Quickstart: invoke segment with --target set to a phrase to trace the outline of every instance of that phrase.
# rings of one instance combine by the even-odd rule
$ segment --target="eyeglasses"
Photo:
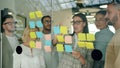
[[[9,25],[14,25],[18,22],[7,22],[5,23],[4,24],[4,25],[8,24]]]
[[[52,21],[46,20],[43,22],[46,24],[51,24]]]
[[[74,25],[75,24],[79,25],[79,24],[83,22],[84,21],[72,21],[71,23]]]

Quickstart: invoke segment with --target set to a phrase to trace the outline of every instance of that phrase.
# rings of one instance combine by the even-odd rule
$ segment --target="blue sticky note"
[[[70,45],[65,45],[65,52],[72,52],[72,46]]]
[[[47,46],[51,46],[51,40],[45,40],[45,45]]]
[[[55,26],[53,27],[54,31],[54,34],[59,34],[60,32],[60,27],[59,26]]]
[[[39,28],[43,27],[43,25],[41,21],[40,20],[36,22],[37,27],[41,27]]]
[[[43,38],[43,33],[38,31],[36,31],[37,38]]]
[[[35,22],[34,21],[31,21],[29,22],[30,28],[35,28]]]

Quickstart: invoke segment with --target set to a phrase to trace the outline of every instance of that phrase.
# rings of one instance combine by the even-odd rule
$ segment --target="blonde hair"
[[[39,28],[38,27],[32,28],[31,28],[28,26],[27,26],[24,31],[23,33],[22,40],[24,42],[29,42],[30,38],[30,32],[35,29],[37,29],[38,32],[39,30]]]

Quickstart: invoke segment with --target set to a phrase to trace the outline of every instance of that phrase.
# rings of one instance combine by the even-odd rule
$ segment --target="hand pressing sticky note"
[[[67,34],[68,32],[67,27],[65,26],[60,26],[60,33],[63,34]]]
[[[35,22],[31,21],[29,22],[30,28],[35,28]]]
[[[58,42],[64,42],[64,38],[63,35],[57,35],[57,38]]]
[[[35,19],[36,17],[35,18],[35,13],[34,12],[30,12],[29,15],[30,19]]]
[[[57,44],[56,47],[57,47],[57,51],[62,52],[64,51],[63,44]]]
[[[36,31],[37,38],[43,38],[43,33],[38,31]]]
[[[35,42],[34,41],[30,41],[29,45],[30,43],[30,48],[35,48]]]
[[[41,46],[42,42],[40,41],[36,41],[36,48],[40,48],[41,50],[42,44]]]
[[[68,44],[72,44],[72,36],[67,35],[66,37],[65,35],[65,43]]]
[[[95,38],[94,34],[87,34],[87,41],[94,41],[95,39]]]
[[[72,46],[70,45],[65,45],[65,52],[72,52]]]
[[[86,41],[86,37],[85,33],[78,33],[78,40],[81,41]]]
[[[53,27],[54,33],[55,34],[60,34],[60,27],[59,26],[55,26]]]
[[[36,38],[36,36],[35,32],[30,32],[30,38]]]
[[[44,37],[45,35],[45,40],[51,40],[51,34],[45,34]]]
[[[51,46],[52,45],[51,40],[45,40],[45,45],[47,46]]]
[[[41,18],[43,15],[41,11],[36,11],[35,13],[38,18]]]
[[[85,42],[79,42],[77,43],[79,47],[86,47]]]
[[[94,49],[93,43],[91,42],[86,42],[86,48],[89,49]]]
[[[43,26],[44,25],[40,22],[42,21],[37,21],[36,23],[37,27],[42,28]]]
[[[51,46],[44,46],[45,51],[47,52],[51,52]]]

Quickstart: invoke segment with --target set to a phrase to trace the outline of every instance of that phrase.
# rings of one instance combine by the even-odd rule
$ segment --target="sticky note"
[[[42,22],[39,20],[40,21],[36,21],[36,26],[40,28],[44,27],[43,26]]]
[[[41,18],[43,15],[41,11],[35,11],[36,16],[39,18]]]
[[[51,46],[44,46],[45,51],[47,52],[51,52]]]
[[[54,33],[55,34],[60,34],[60,27],[59,26],[55,26],[53,27]]]
[[[41,50],[42,44],[41,46],[42,42],[40,41],[36,41],[36,48],[40,48]]]
[[[85,42],[79,42],[77,43],[79,47],[86,47],[86,46]]]
[[[60,33],[63,34],[67,34],[68,33],[67,28],[66,26],[60,26]]]
[[[45,35],[45,40],[51,40],[51,34],[45,34],[44,37]]]
[[[65,36],[65,43],[68,44],[72,44],[72,36],[67,35],[69,36]]]
[[[29,45],[30,43],[30,48],[35,48],[35,42],[34,41],[30,41]]]
[[[31,21],[29,22],[30,28],[35,28],[35,22],[34,21]]]
[[[46,46],[51,46],[52,42],[51,44],[51,40],[46,40],[44,41]]]
[[[87,41],[94,41],[95,39],[95,38],[94,34],[87,34]]]
[[[72,46],[70,45],[65,45],[65,52],[72,52]]]
[[[34,12],[30,12],[29,15],[30,19],[35,19],[36,17],[35,18],[35,13]]]
[[[63,35],[57,35],[57,38],[58,42],[64,42],[64,38]]]
[[[43,38],[43,33],[38,31],[36,31],[37,38]]]
[[[36,38],[36,36],[35,32],[30,32],[30,38]]]
[[[86,48],[89,49],[94,49],[93,43],[91,42],[86,42]]]
[[[57,44],[56,47],[57,47],[57,51],[62,52],[64,51],[63,44]]]
[[[81,41],[86,41],[86,37],[85,33],[78,33],[78,40]]]

